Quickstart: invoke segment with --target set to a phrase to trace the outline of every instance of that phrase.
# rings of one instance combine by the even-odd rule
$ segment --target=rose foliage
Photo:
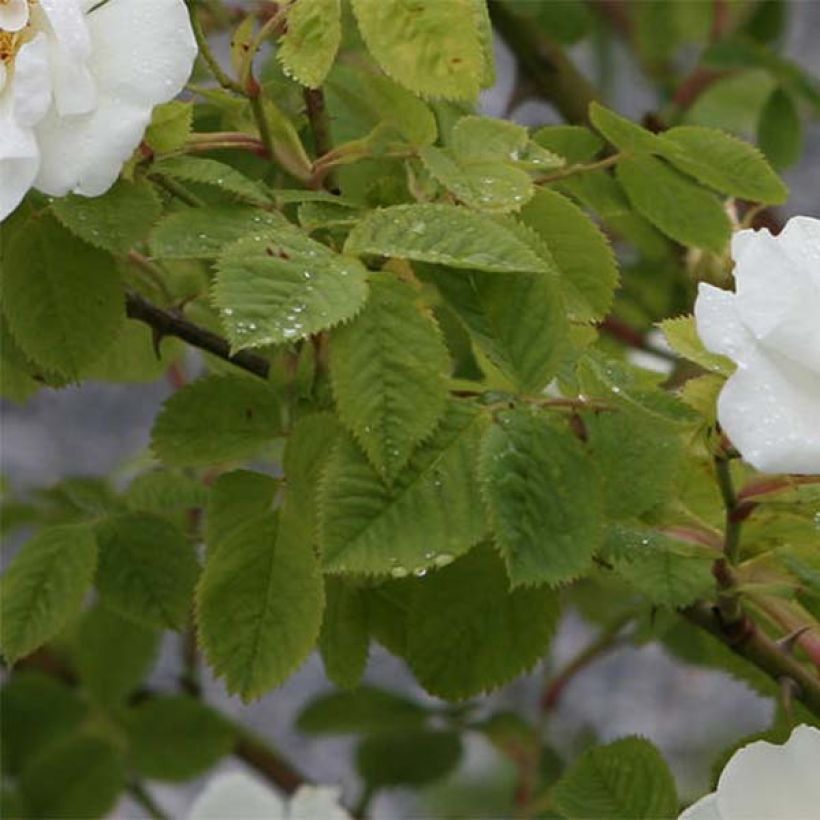
[[[451,0],[298,0],[250,5],[172,0],[0,0],[0,305],[3,396],[20,403],[87,381],[168,384],[146,451],[108,477],[67,477],[51,487],[4,486],[2,526],[12,545],[2,591],[3,816],[102,818],[128,793],[150,816],[163,816],[146,781],[190,781],[234,755],[272,783],[226,774],[206,786],[189,816],[324,817],[366,815],[371,797],[394,788],[420,789],[456,773],[468,740],[482,738],[497,754],[501,784],[481,809],[520,817],[675,818],[697,795],[681,793],[659,749],[639,736],[553,748],[550,718],[578,670],[615,645],[657,643],[681,662],[729,674],[777,705],[763,739],[734,755],[712,794],[683,816],[733,820],[765,804],[767,817],[795,817],[817,805],[817,728],[820,715],[820,222],[810,216],[783,219],[789,192],[777,172],[800,158],[802,120],[820,112],[818,83],[777,52],[778,3],[629,2],[620,25],[597,3]],[[293,720],[309,736],[353,735],[358,795],[317,784],[202,696],[204,674],[247,702],[276,692],[317,651],[332,687]],[[658,93],[658,109],[641,125],[613,111],[567,57],[564,47],[588,38],[601,47],[622,35]],[[479,93],[494,83],[493,27],[520,62],[517,94],[547,97],[566,122],[534,129],[477,113]],[[600,633],[565,670],[550,661],[550,641],[568,611]],[[413,696],[373,686],[365,668],[376,644],[403,661],[418,685]],[[545,689],[513,715],[489,694],[538,667]],[[181,654],[179,679],[152,675],[161,639]],[[465,816],[464,791],[420,813]],[[231,41],[227,60],[210,45]]]

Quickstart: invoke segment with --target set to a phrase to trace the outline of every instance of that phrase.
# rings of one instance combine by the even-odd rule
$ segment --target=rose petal
[[[795,265],[808,274],[815,286],[820,292],[820,219],[803,216],[796,216],[789,220],[778,238],[787,253]]]
[[[44,117],[51,103],[50,69],[47,38],[39,33],[34,39],[24,44],[20,49],[16,57],[13,82],[10,90],[13,96],[13,116],[18,125],[24,128],[33,127]]]
[[[744,352],[744,364],[729,378],[718,399],[718,419],[732,442],[746,461],[762,472],[820,474],[820,380],[813,372],[755,344]]]
[[[180,0],[140,0],[139,3],[111,2],[89,13],[86,17],[92,44],[88,65],[97,87],[98,108],[83,116],[59,117],[52,111],[36,130],[42,153],[42,165],[35,185],[44,192],[60,196],[72,191],[89,196],[96,196],[105,192],[115,181],[123,164],[138,145],[150,118],[152,106],[175,97],[188,79],[197,51],[186,8]]]
[[[736,295],[732,292],[720,289],[705,283],[700,283],[694,312],[698,334],[709,351],[728,356],[738,363],[745,362],[745,354],[755,343],[754,337],[742,323],[736,307]]]
[[[24,28],[28,21],[29,17],[29,12],[27,0],[11,0],[11,2],[0,6],[0,28],[10,32],[15,32]]]
[[[4,107],[0,98],[0,164],[0,223],[17,208],[36,177],[39,165],[39,152],[33,132],[29,129],[20,127],[10,115],[8,102]]]
[[[776,818],[780,820],[806,820],[817,817],[820,798],[820,730],[804,725],[796,728],[787,742],[781,746],[762,741],[752,743],[735,753],[720,776],[717,792],[719,815],[724,820],[748,820],[752,818]]]
[[[716,793],[710,793],[699,800],[690,806],[679,816],[678,820],[724,820],[719,812]]]
[[[285,820],[286,816],[285,804],[272,790],[255,778],[242,773],[232,773],[214,777],[196,799],[188,814],[188,820]]]

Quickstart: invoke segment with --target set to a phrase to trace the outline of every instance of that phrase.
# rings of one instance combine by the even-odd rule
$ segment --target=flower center
[[[33,6],[37,4],[38,0],[0,0],[0,65],[9,70],[13,65],[16,54],[24,44],[33,37],[34,33],[32,27],[31,12]],[[20,23],[26,20],[25,24],[17,30],[8,30],[2,27],[2,22],[6,15],[10,15],[19,10],[22,17]]]

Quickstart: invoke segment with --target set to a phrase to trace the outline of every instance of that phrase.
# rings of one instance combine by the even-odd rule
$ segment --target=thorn
[[[162,356],[160,348],[161,342],[165,335],[158,329],[154,328],[152,331],[152,344],[155,355],[157,360],[161,360]]]
[[[781,651],[788,655],[792,655],[797,641],[805,632],[809,631],[812,627],[811,625],[807,624],[796,629],[792,632],[777,641],[776,644]]]

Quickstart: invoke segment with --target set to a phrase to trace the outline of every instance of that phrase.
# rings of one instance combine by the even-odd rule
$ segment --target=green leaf
[[[168,153],[179,150],[184,146],[192,130],[194,107],[192,103],[175,100],[158,106],[154,109],[151,121],[145,135],[145,141],[153,150],[159,153]]]
[[[273,510],[273,503],[280,482],[268,475],[247,470],[237,470],[220,475],[213,484],[206,512],[205,540],[210,558],[232,534],[250,519]]]
[[[545,583],[555,585],[571,581],[589,569],[593,555],[602,540],[602,508],[598,477],[582,446],[570,433],[558,430],[543,417],[526,410],[504,413],[487,433],[482,444],[481,477],[497,544],[506,562],[512,586]]]
[[[522,392],[536,394],[556,375],[565,351],[569,329],[557,279],[543,274],[512,274],[502,277],[480,272],[465,272],[437,268],[419,272],[434,282],[450,307],[464,323],[477,343],[493,364],[505,373]]]
[[[591,160],[604,148],[604,142],[589,128],[579,125],[558,125],[543,127],[534,132],[532,139],[540,146],[564,158],[571,163],[583,163]]]
[[[22,774],[20,783],[26,806],[34,817],[55,818],[103,818],[112,809],[125,784],[125,777],[122,762],[115,747],[107,741],[96,737],[76,735],[51,744],[26,767]]]
[[[430,694],[453,700],[471,697],[506,683],[534,665],[545,653],[559,617],[559,607],[555,593],[546,587],[509,590],[506,572],[500,558],[487,548],[478,548],[426,579],[414,588],[408,614],[406,660],[419,681]]]
[[[615,256],[607,240],[598,228],[580,209],[564,196],[553,191],[541,188],[521,212],[522,221],[536,232],[546,244],[560,273],[569,312],[576,320],[589,321],[601,319],[610,311],[619,279]]]
[[[443,778],[458,765],[462,754],[462,743],[458,732],[441,730],[406,730],[399,732],[385,732],[366,737],[359,743],[356,754],[356,766],[360,775],[370,787],[378,789],[402,786],[420,786]]]
[[[494,48],[493,28],[488,9],[487,0],[472,0],[473,7],[475,12],[479,38],[482,50],[483,68],[480,84],[482,89],[492,88],[496,81],[496,72]]]
[[[298,716],[297,727],[300,731],[310,735],[335,735],[411,731],[422,727],[428,716],[426,710],[417,702],[389,691],[369,686],[363,686],[348,692],[335,692],[320,696],[309,703]]]
[[[625,411],[604,413],[588,413],[583,416],[588,438],[588,451],[602,479],[604,505],[607,515],[616,519],[624,519],[643,514],[671,496],[681,463],[682,449],[679,432],[670,425],[647,419],[645,416]]]
[[[721,355],[712,353],[706,350],[698,334],[693,315],[688,315],[664,320],[658,325],[672,349],[681,356],[699,365],[705,369],[726,376],[730,375],[734,370],[734,364],[727,358]]]
[[[108,254],[81,241],[49,216],[31,222],[13,235],[4,251],[2,270],[2,290],[3,310],[10,329],[23,352],[44,367],[74,380],[115,338],[124,316],[122,284],[113,259]]]
[[[788,190],[757,148],[719,130],[695,126],[680,126],[666,131],[660,139],[672,145],[675,150],[665,153],[666,158],[681,171],[694,177],[704,184],[720,192],[735,197],[770,204],[782,204],[788,196]]]
[[[634,528],[614,526],[608,535],[604,555],[614,566],[616,572],[654,605],[675,608],[686,606],[710,591],[714,584],[712,569],[715,557],[708,550],[684,544],[661,534]]]
[[[781,88],[775,88],[766,101],[760,114],[757,131],[758,143],[771,164],[778,169],[786,168],[795,164],[803,153],[804,135],[803,123],[792,96]]]
[[[117,706],[134,690],[140,685],[154,662],[158,648],[159,635],[156,631],[130,621],[99,605],[86,611],[80,621],[73,642],[72,659],[82,685],[96,702],[109,709]]]
[[[222,320],[234,350],[264,345],[291,343],[351,319],[360,310],[367,298],[366,270],[357,259],[335,253],[290,226],[289,228],[270,232],[238,243],[227,250],[218,262],[218,276],[213,291],[213,302],[220,310]]]
[[[482,506],[474,471],[483,416],[465,404],[452,402],[432,437],[416,449],[407,465],[389,487],[383,483],[353,440],[345,436],[339,442],[324,472],[320,497],[320,538],[325,566],[328,571],[372,574],[389,572],[398,577],[433,566],[467,550],[483,536],[485,528]]]
[[[593,747],[576,760],[554,788],[555,806],[570,820],[598,820],[603,817],[613,820],[630,820],[667,818],[676,816],[678,806],[674,780],[661,755],[651,743],[639,737],[628,737],[603,746]]]
[[[152,256],[161,259],[205,259],[217,257],[225,247],[246,236],[258,235],[272,228],[291,227],[278,212],[237,205],[232,206],[192,208],[168,214],[157,225],[152,232],[150,242]]]
[[[97,543],[92,530],[87,525],[63,525],[43,530],[29,540],[15,557],[3,577],[3,593],[0,601],[3,629],[2,639],[3,653],[8,663],[12,664],[52,638],[79,614],[86,595],[90,589],[97,561]]]
[[[483,47],[473,0],[437,0],[433,3],[408,5],[402,0],[353,0],[352,4],[361,33],[370,52],[385,73],[418,95],[443,98],[472,100],[476,97],[484,67]]]
[[[78,728],[87,715],[88,707],[72,689],[43,673],[31,671],[19,671],[7,680],[0,691],[0,707],[3,716],[0,724],[3,752],[2,758],[3,770],[15,776],[47,745],[72,733]]]
[[[275,390],[265,382],[243,376],[214,375],[197,380],[173,394],[165,403],[154,423],[151,446],[158,457],[167,464],[177,466],[199,466],[249,457],[282,433],[281,405]]]
[[[100,549],[100,563],[97,575],[97,586],[101,602],[125,618],[150,627],[167,628],[181,628],[189,615],[193,589],[198,572],[198,564],[193,550],[181,531],[165,519],[148,513],[127,513],[108,518],[98,526],[97,533]]]
[[[339,0],[315,0],[311,2],[298,2],[288,11],[286,32],[280,41],[276,54],[283,66],[285,73],[310,88],[318,88],[323,82],[333,63],[342,38],[341,9]]]
[[[312,549],[309,528],[285,508],[280,515],[266,512],[252,517],[228,534],[216,551],[210,551],[197,593],[197,617],[200,641],[216,674],[224,678],[229,691],[249,700],[280,684],[303,662],[315,645],[320,630],[324,600],[323,584],[316,557]]]
[[[229,165],[209,158],[186,156],[181,155],[163,159],[153,164],[150,169],[151,173],[156,172],[172,179],[206,185],[251,204],[264,207],[269,206],[271,201],[261,184],[250,179]]]
[[[444,412],[448,395],[446,378],[450,368],[448,352],[435,321],[418,306],[419,295],[412,286],[389,274],[377,274],[370,277],[370,295],[365,308],[353,321],[336,329],[330,337],[330,370],[334,393],[341,420],[351,430],[378,472],[388,481],[392,481],[405,464],[416,446],[430,434]]]
[[[345,246],[346,252],[354,254],[372,254],[397,257],[446,265],[453,267],[498,272],[549,272],[549,265],[508,228],[488,218],[454,206],[433,204],[395,206],[373,211],[350,233]]]
[[[162,213],[160,201],[152,186],[144,181],[131,182],[120,180],[102,196],[92,198],[76,195],[71,195],[53,200],[51,211],[63,225],[85,242],[115,254],[126,254],[136,243],[145,238]]]
[[[635,209],[668,236],[685,245],[690,245],[719,253],[723,252],[730,238],[731,226],[727,215],[717,198],[659,159],[648,156],[626,158],[617,165],[617,177]]]
[[[529,140],[529,134],[525,127],[509,121],[481,116],[469,115],[459,119],[451,131],[450,144],[454,153],[460,160],[467,162],[476,162],[511,159],[517,153],[523,151]]]
[[[193,477],[165,469],[155,469],[137,476],[130,484],[125,496],[126,504],[130,510],[150,512],[162,515],[184,510],[196,509],[204,507],[209,497],[209,489]]]
[[[589,115],[591,123],[611,144],[626,152],[640,154],[661,154],[664,150],[664,144],[659,136],[653,134],[640,126],[593,101],[589,108]]]
[[[325,580],[325,591],[326,603],[319,644],[326,675],[337,686],[350,689],[358,685],[364,672],[368,657],[369,645],[369,628],[367,614],[366,599],[361,589],[343,578],[327,576]]]
[[[183,781],[198,776],[216,764],[231,751],[236,739],[236,731],[217,711],[191,697],[182,695],[151,698],[140,703],[126,713],[125,724],[129,741],[130,762],[143,776],[153,779],[169,781]]]
[[[425,167],[436,180],[467,206],[481,211],[502,213],[517,210],[532,197],[534,190],[532,181],[527,173],[507,163],[495,161],[458,162],[449,151],[431,146],[421,149],[420,155]]]

